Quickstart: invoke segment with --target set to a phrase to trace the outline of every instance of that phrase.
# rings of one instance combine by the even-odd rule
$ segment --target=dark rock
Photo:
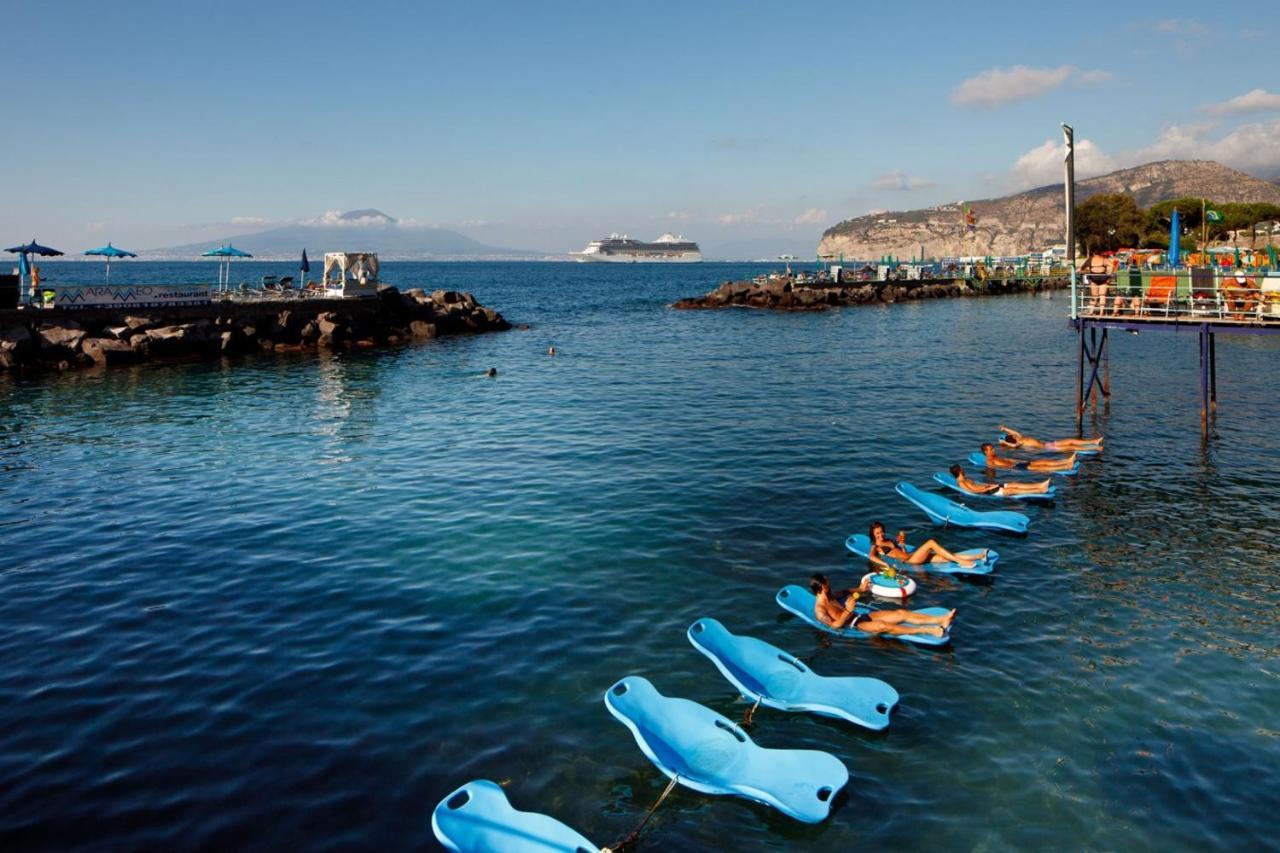
[[[427,339],[436,337],[437,333],[436,325],[416,320],[410,323],[410,333],[414,338]]]
[[[56,321],[41,323],[37,331],[40,358],[51,361],[74,360],[81,343],[87,334],[76,321],[68,319],[61,319]]]
[[[16,359],[21,359],[34,351],[36,344],[28,328],[23,325],[12,325],[0,329],[0,352],[10,353]]]
[[[116,338],[100,338],[94,337],[84,339],[81,344],[81,351],[98,365],[105,365],[135,363],[140,360],[140,356],[127,341]]]
[[[136,316],[130,315],[124,317],[123,322],[130,330],[144,330],[155,325],[155,322],[150,318],[142,316]]]

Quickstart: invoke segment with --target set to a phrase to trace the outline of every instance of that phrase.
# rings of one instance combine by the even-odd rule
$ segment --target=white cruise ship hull
[[[575,252],[570,255],[579,262],[590,263],[697,263],[703,260],[701,253],[685,253],[670,256],[660,255],[647,256],[604,253]]]

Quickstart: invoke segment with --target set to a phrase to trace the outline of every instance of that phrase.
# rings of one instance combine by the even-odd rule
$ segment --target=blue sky
[[[448,226],[495,245],[566,252],[613,230],[651,237],[671,228],[701,241],[709,255],[739,257],[812,252],[823,228],[851,215],[996,195],[1055,179],[1059,121],[1074,123],[1084,173],[1171,157],[1211,157],[1262,175],[1280,171],[1280,23],[1273,2],[1073,4],[987,3],[515,3],[137,2],[97,3],[0,1],[6,33],[0,60],[0,95],[9,107],[0,142],[6,176],[0,240],[38,239],[71,252],[107,241],[142,250],[319,218],[325,211],[375,207],[412,224]]]

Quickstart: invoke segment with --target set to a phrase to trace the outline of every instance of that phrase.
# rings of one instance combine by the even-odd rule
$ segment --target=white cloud
[[[1158,20],[1155,24],[1155,32],[1166,35],[1177,35],[1198,36],[1207,34],[1208,30],[1202,23],[1192,18],[1168,18]]]
[[[1280,94],[1270,93],[1261,88],[1256,88],[1246,93],[1230,99],[1224,102],[1206,105],[1201,108],[1205,112],[1217,115],[1230,115],[1257,112],[1280,111]]]
[[[250,216],[235,216],[230,219],[230,224],[238,226],[263,226],[271,223],[271,220],[262,217]]]
[[[811,208],[798,215],[792,220],[792,224],[797,226],[818,225],[824,225],[829,221],[826,209]]]
[[[728,213],[717,217],[717,221],[721,224],[726,225],[734,225],[759,222],[764,209],[764,205],[755,205],[739,213]]]
[[[1068,64],[1055,68],[1037,68],[1021,65],[1005,68],[995,68],[984,71],[962,82],[952,93],[950,99],[957,106],[992,109],[1008,104],[1037,97],[1063,84],[1074,73],[1074,68]]]
[[[1077,85],[1091,85],[1103,83],[1115,79],[1112,72],[1100,69],[1082,71],[1071,65],[1042,68],[1017,65],[1009,68],[994,68],[983,71],[964,81],[952,92],[950,98],[952,105],[980,109],[993,109],[1014,103],[1039,97],[1071,80]]]
[[[694,216],[691,212],[682,210],[678,211],[673,210],[666,213],[664,218],[670,222],[680,224],[687,224],[693,221]]]
[[[888,191],[909,191],[931,187],[935,184],[924,178],[909,175],[901,170],[893,170],[873,178],[868,185],[870,189]]]
[[[1170,125],[1164,128],[1153,143],[1132,153],[1126,160],[1135,164],[1165,159],[1200,159],[1213,160],[1247,172],[1266,172],[1280,167],[1280,119],[1265,123],[1245,123],[1216,138],[1212,136],[1215,124]]]
[[[1064,171],[1065,145],[1052,139],[1048,140],[1020,156],[1012,168],[1010,179],[1016,189],[1025,189],[1055,182],[1062,180]],[[1075,142],[1075,173],[1078,180],[1111,171],[1118,167],[1115,161],[1104,153],[1092,140],[1080,139]]]
[[[1092,140],[1077,140],[1075,144],[1076,177],[1081,179],[1119,169],[1162,160],[1212,160],[1252,174],[1268,174],[1280,168],[1280,119],[1269,122],[1246,123],[1216,137],[1217,123],[1211,122],[1165,126],[1149,145],[1112,155],[1105,154]],[[1062,144],[1050,139],[1020,156],[1010,172],[1010,184],[1018,190],[1057,182],[1062,179],[1064,150]]]
[[[471,228],[480,229],[490,227],[495,224],[483,219],[468,219],[458,222],[456,227],[465,228]]]

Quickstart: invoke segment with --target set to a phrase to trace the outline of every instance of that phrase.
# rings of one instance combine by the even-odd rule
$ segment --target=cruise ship
[[[702,255],[697,244],[678,235],[666,233],[653,242],[645,242],[614,233],[608,238],[591,242],[583,251],[570,254],[580,262],[642,263],[694,263],[702,261]]]

